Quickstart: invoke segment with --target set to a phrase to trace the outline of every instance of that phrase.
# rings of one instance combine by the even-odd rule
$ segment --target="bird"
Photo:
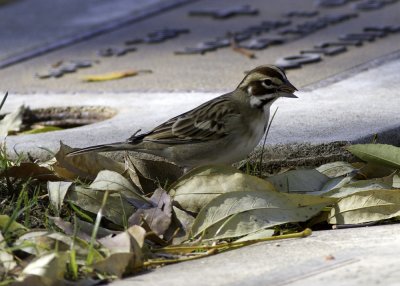
[[[269,119],[271,106],[279,97],[298,98],[294,93],[297,89],[290,83],[283,69],[273,65],[263,65],[250,70],[236,88],[231,92],[222,95],[208,101],[191,110],[170,119],[159,125],[152,130],[141,134],[137,132],[125,141],[87,147],[70,152],[67,156],[73,156],[92,152],[132,151],[150,154],[164,158],[187,170],[205,165],[224,164],[231,164],[246,158],[251,153],[261,140],[266,130]]]

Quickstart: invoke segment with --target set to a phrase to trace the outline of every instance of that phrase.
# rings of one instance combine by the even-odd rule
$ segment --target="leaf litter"
[[[311,234],[309,227],[316,229],[370,223],[397,222],[400,215],[400,148],[381,144],[352,145],[347,149],[365,162],[333,162],[315,168],[290,170],[264,179],[244,173],[230,166],[205,166],[194,169],[185,174],[176,165],[166,162],[126,156],[124,164],[98,154],[92,153],[68,157],[68,153],[73,149],[61,143],[59,152],[48,162],[9,162],[1,168],[0,177],[12,185],[21,181],[42,188],[48,194],[40,196],[51,206],[46,215],[46,224],[41,228],[29,228],[26,221],[20,219],[22,213],[26,214],[29,209],[21,207],[24,197],[18,198],[20,207],[9,215],[0,215],[0,274],[5,278],[3,285],[50,285],[74,282],[90,285],[134,274],[144,269],[166,264],[196,259],[263,241],[305,237]]]

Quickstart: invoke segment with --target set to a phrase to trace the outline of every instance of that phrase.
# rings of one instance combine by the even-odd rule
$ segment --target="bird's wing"
[[[227,124],[227,117],[235,117],[240,120],[240,114],[235,104],[225,96],[220,96],[222,97],[207,102],[192,110],[169,120],[154,129],[141,138],[144,141],[148,141],[167,144],[180,144],[209,141],[221,138],[230,133],[231,124]]]

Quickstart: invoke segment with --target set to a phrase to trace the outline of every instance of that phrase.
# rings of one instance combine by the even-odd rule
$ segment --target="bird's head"
[[[263,65],[249,71],[237,88],[247,93],[250,101],[250,105],[255,108],[262,108],[267,105],[270,106],[276,99],[280,97],[297,98],[297,96],[293,94],[297,90],[288,80],[283,70],[277,66],[269,65]]]

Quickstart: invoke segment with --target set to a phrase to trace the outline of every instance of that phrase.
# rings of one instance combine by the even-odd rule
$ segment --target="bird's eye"
[[[266,79],[265,81],[264,79],[264,84],[267,86],[271,86],[272,85],[272,81],[270,79]]]

